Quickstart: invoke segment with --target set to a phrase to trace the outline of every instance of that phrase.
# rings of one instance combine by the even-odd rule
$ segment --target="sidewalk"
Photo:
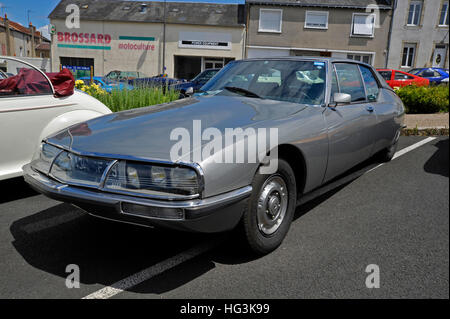
[[[406,114],[405,119],[405,124],[407,127],[407,129],[415,129],[416,127],[420,130],[421,129],[431,129],[429,128],[436,129],[449,128],[449,113],[438,113],[436,114]]]

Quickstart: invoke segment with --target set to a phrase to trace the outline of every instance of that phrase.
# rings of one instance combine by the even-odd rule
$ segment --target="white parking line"
[[[407,153],[424,145],[436,139],[436,137],[429,137],[416,143],[401,150],[396,152],[393,157],[392,160],[393,160]],[[383,165],[387,163],[382,163],[365,172],[366,173],[370,172]]]
[[[186,251],[143,270],[117,282],[109,286],[103,288],[81,299],[108,299],[122,292],[169,270],[214,248],[218,246],[222,241],[223,239],[197,245]],[[419,147],[436,139],[435,137],[430,137],[405,148],[395,153],[393,159],[397,158]],[[364,174],[373,170],[383,165],[381,164],[362,174]]]
[[[395,159],[417,148],[432,141],[436,139],[436,137],[429,137],[419,142],[405,148],[395,153],[393,159]]]
[[[198,245],[186,251],[143,270],[104,288],[97,291],[81,299],[107,299],[112,297],[145,281],[179,265],[204,253],[211,250],[222,242],[220,239],[215,241],[209,242]]]

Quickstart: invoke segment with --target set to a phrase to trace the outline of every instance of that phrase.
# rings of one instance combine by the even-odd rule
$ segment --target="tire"
[[[378,159],[382,162],[387,162],[391,161],[396,152],[398,144],[398,139],[396,142],[389,147],[381,151],[380,152],[378,155]]]
[[[269,175],[263,175],[257,172],[252,182],[253,192],[244,211],[241,224],[245,239],[250,249],[257,254],[266,254],[276,249],[282,242],[287,234],[295,212],[297,195],[296,190],[296,184],[294,171],[286,161],[279,159],[277,173]],[[259,202],[264,204],[259,207]],[[285,192],[279,192],[284,189]]]

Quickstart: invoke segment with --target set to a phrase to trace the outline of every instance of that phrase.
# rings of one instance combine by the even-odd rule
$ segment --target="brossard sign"
[[[58,32],[57,35],[58,47],[63,48],[89,49],[106,50],[111,50],[112,36],[110,34],[96,33],[72,32]],[[124,36],[119,36],[118,39],[127,42],[118,42],[118,50],[155,51],[155,44],[143,43],[141,42],[151,42],[156,41],[154,37]]]

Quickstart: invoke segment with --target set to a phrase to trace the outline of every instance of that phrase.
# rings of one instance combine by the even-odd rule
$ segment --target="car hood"
[[[170,150],[179,139],[176,129],[189,133],[192,144],[193,120],[201,120],[201,130],[212,127],[224,132],[225,128],[245,128],[249,126],[261,126],[262,122],[269,121],[264,127],[274,127],[278,125],[279,119],[286,118],[307,108],[308,106],[292,103],[243,97],[223,96],[202,96],[179,100],[165,104],[115,113],[97,118],[71,127],[48,138],[49,142],[78,152],[111,155],[118,155],[138,158],[170,161]],[[209,142],[203,140],[203,144]]]

